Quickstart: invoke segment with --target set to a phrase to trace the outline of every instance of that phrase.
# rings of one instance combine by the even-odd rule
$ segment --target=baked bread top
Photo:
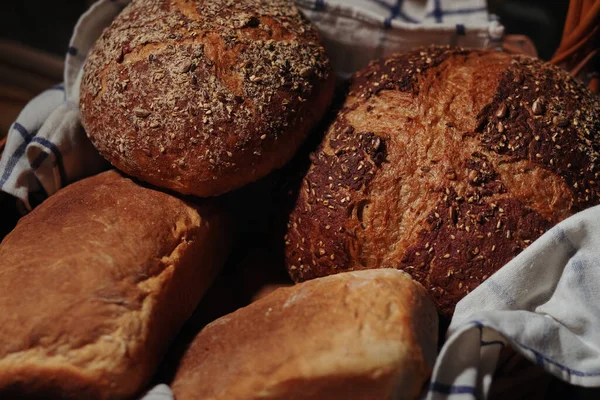
[[[317,33],[289,0],[228,0],[133,0],[103,33],[88,56],[82,80],[80,102],[83,124],[90,139],[104,157],[120,170],[153,184],[187,194],[202,196],[218,195],[258,179],[288,161],[314,124],[320,119],[332,96],[333,74]]]
[[[143,187],[115,171],[109,171],[67,186],[20,220],[17,226],[0,244],[0,391],[1,399],[129,399],[145,387],[172,339],[193,310],[227,255],[229,239],[227,217],[212,204],[192,205],[170,195]]]
[[[600,105],[598,99],[561,69],[532,58],[496,52],[434,47],[422,49],[373,62],[353,78],[345,104],[329,128],[321,145],[311,156],[311,166],[302,183],[295,207],[289,219],[286,246],[288,268],[293,280],[300,281],[341,271],[394,266],[407,271],[431,292],[441,313],[450,314],[457,302],[554,224],[582,209],[599,203]]]
[[[212,322],[195,338],[184,356],[172,385],[173,393],[178,400],[257,399],[353,399],[377,399],[400,398],[412,399],[417,398],[431,372],[436,354],[438,325],[436,309],[425,290],[405,273],[391,268],[338,274],[277,290],[247,306]]]

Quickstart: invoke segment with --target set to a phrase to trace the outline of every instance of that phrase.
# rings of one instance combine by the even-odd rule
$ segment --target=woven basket
[[[600,79],[597,71],[593,70],[593,64],[598,52],[600,33],[600,0],[571,0],[560,45],[550,62],[560,66],[587,85],[593,93],[598,93],[600,89]],[[490,399],[516,399],[569,398],[567,385],[550,376],[540,367],[530,362],[508,347],[502,352],[490,394]],[[17,218],[17,213],[14,200],[0,192],[0,240],[15,225]],[[535,47],[529,38],[521,35],[508,35],[503,44],[503,50],[512,53],[520,53],[537,56]],[[0,156],[4,148],[7,140],[3,137],[0,141]],[[557,385],[564,390],[556,390]]]
[[[572,75],[578,78],[588,85],[592,92],[597,94],[599,90],[599,77],[597,71],[592,71],[592,65],[598,53],[600,33],[600,0],[571,0],[565,23],[562,39],[559,46],[550,62],[569,70]]]

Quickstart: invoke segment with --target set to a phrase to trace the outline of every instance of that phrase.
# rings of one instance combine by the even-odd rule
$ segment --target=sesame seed
[[[142,108],[137,107],[133,109],[133,112],[135,116],[140,118],[144,118],[148,117],[151,113],[149,110]]]
[[[544,107],[543,100],[540,98],[539,98],[535,100],[532,105],[532,111],[534,115],[540,115],[544,113]]]
[[[505,103],[503,101],[496,112],[496,117],[500,118],[504,118],[506,116],[507,108]]]
[[[564,127],[568,125],[569,121],[562,115],[555,115],[552,119],[553,126],[554,125],[560,127]]]

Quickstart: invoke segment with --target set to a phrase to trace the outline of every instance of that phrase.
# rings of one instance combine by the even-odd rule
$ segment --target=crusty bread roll
[[[303,181],[295,207],[290,216],[286,241],[287,265],[292,278],[299,281],[348,270],[396,266],[408,272],[428,289],[442,314],[451,314],[456,302],[525,248],[551,226],[578,211],[598,203],[600,163],[600,102],[588,90],[562,70],[536,59],[488,51],[471,51],[455,48],[427,48],[373,62],[354,77],[345,104],[328,130],[321,145],[311,157],[312,163]]]
[[[228,221],[223,213],[208,203],[194,206],[172,196],[140,186],[113,170],[68,186],[51,197],[22,220],[0,245],[0,399],[126,399],[145,387],[174,336],[192,312],[226,256],[228,248]]]
[[[334,76],[316,31],[289,0],[239,0],[234,2],[222,0],[133,0],[102,35],[87,59],[81,87],[80,104],[83,122],[88,135],[101,154],[120,170],[157,186],[200,196],[218,195],[253,181],[286,163],[324,112],[332,97]]]
[[[325,400],[386,399],[390,398],[409,399],[417,398],[431,371],[436,353],[437,331],[437,315],[434,305],[421,285],[412,280],[406,273],[391,268],[345,273],[310,281],[288,288],[281,288],[249,305],[210,324],[197,336],[184,356],[172,385],[173,392],[177,400],[284,399],[321,399]]]

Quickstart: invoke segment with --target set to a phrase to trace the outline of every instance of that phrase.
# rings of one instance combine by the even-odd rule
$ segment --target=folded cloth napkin
[[[489,392],[495,367],[502,348],[507,345],[560,379],[574,385],[600,388],[600,205],[574,215],[550,230],[458,303],[443,347],[436,363],[427,399],[447,399],[486,398]]]
[[[396,52],[409,50],[422,45],[455,45],[473,48],[497,47],[503,35],[503,28],[495,18],[488,15],[486,0],[429,0],[425,1],[407,0],[295,0],[296,4],[320,30],[329,56],[338,75],[345,78],[365,66],[370,60],[386,56]]]
[[[94,4],[80,19],[75,27],[65,62],[64,84],[51,88],[34,98],[19,115],[9,131],[6,145],[0,160],[0,190],[14,196],[29,210],[46,197],[53,194],[62,187],[81,178],[95,174],[106,168],[107,164],[91,145],[82,127],[78,108],[80,80],[86,55],[102,32],[129,1],[103,0]]]

